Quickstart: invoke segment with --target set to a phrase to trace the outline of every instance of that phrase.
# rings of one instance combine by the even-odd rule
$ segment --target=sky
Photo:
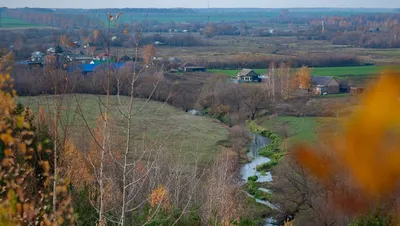
[[[367,8],[400,8],[400,0],[152,0],[147,1],[139,0],[97,0],[93,1],[83,0],[0,0],[0,7],[5,6],[10,8],[21,7],[61,8],[174,8],[178,7],[191,8],[207,8],[208,2],[212,8],[234,8],[238,7],[257,8],[274,8],[309,7],[339,7],[358,8],[362,7]]]

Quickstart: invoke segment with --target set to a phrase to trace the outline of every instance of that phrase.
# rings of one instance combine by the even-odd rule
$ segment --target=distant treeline
[[[272,62],[279,63],[283,62],[287,63],[293,67],[300,67],[306,65],[312,67],[330,67],[357,66],[366,65],[359,58],[354,55],[340,54],[336,55],[322,54],[308,54],[306,55],[293,57],[289,56],[273,56],[273,57],[260,54],[241,54],[232,59],[210,60],[205,59],[201,59],[193,60],[192,64],[193,63],[204,66],[211,69],[230,69],[253,68],[268,68]]]

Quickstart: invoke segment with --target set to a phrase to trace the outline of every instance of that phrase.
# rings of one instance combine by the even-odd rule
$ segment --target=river
[[[252,139],[251,143],[249,145],[249,151],[247,155],[250,161],[249,163],[243,165],[240,171],[242,179],[246,182],[248,181],[248,177],[256,175],[258,178],[257,182],[268,182],[272,181],[272,177],[270,171],[263,175],[255,169],[257,166],[270,161],[270,159],[266,157],[260,156],[258,150],[265,147],[269,144],[270,140],[263,136],[251,133],[250,135]],[[261,200],[259,199],[255,199],[257,203],[263,204],[273,209],[277,210],[278,208],[274,205],[268,201]],[[273,226],[274,222],[272,218],[266,218],[264,226]],[[262,188],[258,189],[266,192],[270,192],[268,189]],[[252,195],[248,194],[248,196],[253,197]]]

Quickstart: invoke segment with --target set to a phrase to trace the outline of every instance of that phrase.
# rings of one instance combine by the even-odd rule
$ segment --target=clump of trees
[[[333,55],[325,54],[319,54],[311,53],[304,55],[294,57],[288,56],[267,56],[263,54],[251,53],[241,53],[230,59],[214,59],[210,60],[206,59],[200,59],[188,60],[195,64],[202,65],[208,68],[215,69],[231,69],[254,68],[268,68],[271,63],[276,63],[278,64],[283,63],[291,65],[293,67],[302,67],[303,65],[307,65],[310,67],[324,67],[347,66],[355,66],[366,65],[358,57],[352,54],[337,54]]]
[[[395,26],[391,31],[387,32],[380,32],[379,30],[375,30],[371,32],[366,32],[358,31],[348,32],[337,34],[332,37],[332,44],[339,45],[349,45],[367,48],[400,48],[400,37],[399,39],[400,30],[398,26]]]

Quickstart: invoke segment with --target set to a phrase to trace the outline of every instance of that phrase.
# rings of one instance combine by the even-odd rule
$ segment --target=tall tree
[[[155,49],[154,45],[150,44],[151,45],[147,45],[143,47],[143,53],[144,63],[147,65],[151,64],[153,57],[156,56],[156,47]]]
[[[98,30],[94,30],[93,33],[93,37],[96,42],[100,36],[100,33],[102,33]]]
[[[271,102],[268,98],[268,93],[265,89],[265,88],[260,85],[254,85],[244,84],[242,94],[243,92],[243,102],[247,107],[251,114],[251,120],[254,120],[257,114],[262,110],[267,110],[270,106]]]
[[[67,35],[61,35],[60,38],[60,45],[62,46],[66,46],[70,43],[68,43],[68,39]]]
[[[298,75],[299,83],[299,88],[302,89],[308,89],[310,88],[311,78],[311,73],[312,69],[311,69],[306,66],[302,66],[301,68],[296,71],[297,77]]]
[[[216,28],[215,30],[214,26],[210,25],[207,25],[204,29],[204,35],[208,38],[214,37],[216,34]]]

